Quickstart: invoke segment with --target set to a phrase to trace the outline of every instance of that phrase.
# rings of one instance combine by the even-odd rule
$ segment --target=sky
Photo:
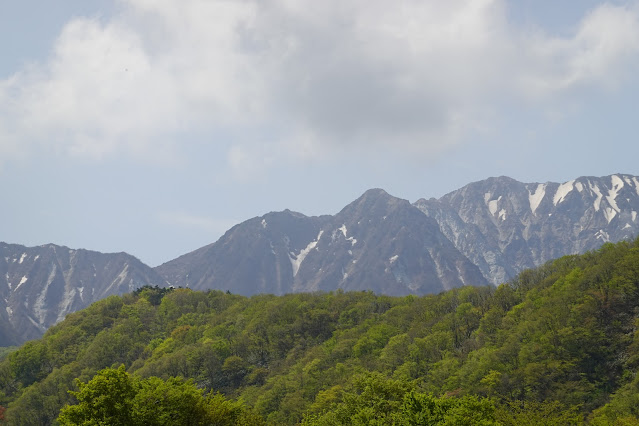
[[[319,0],[66,0],[62,2],[23,1],[3,3],[0,25],[0,176],[3,198],[0,210],[0,241],[31,246],[50,243],[105,252],[128,252],[153,267],[217,240],[232,225],[268,212],[289,209],[309,215],[334,214],[370,188],[381,188],[402,199],[436,198],[476,180],[505,175],[523,182],[564,182],[580,176],[605,176],[616,173],[639,174],[639,112],[639,1],[549,0]]]

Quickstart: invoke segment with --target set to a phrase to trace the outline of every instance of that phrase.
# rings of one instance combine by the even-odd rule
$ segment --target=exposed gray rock
[[[0,317],[3,325],[0,329],[0,346],[8,346],[40,337],[47,328],[64,319],[67,314],[84,308],[96,301],[111,295],[126,293],[145,285],[167,285],[165,281],[152,269],[127,253],[106,254],[85,250],[75,250],[51,244],[37,247],[28,247],[12,244],[0,243]]]
[[[619,174],[605,177],[582,177],[562,184],[554,183],[522,183],[506,177],[492,178],[470,184],[439,199],[419,200],[414,204],[424,213],[438,222],[441,230],[460,251],[479,267],[487,280],[495,284],[503,282],[525,269],[538,266],[552,259],[569,254],[576,254],[595,249],[605,242],[615,242],[635,237],[639,230],[637,215],[639,211],[639,179],[635,176]]]
[[[286,210],[282,212],[275,212],[251,219],[235,226],[228,231],[216,242],[196,250],[157,267],[156,271],[173,285],[201,290],[208,289],[219,289],[245,295],[264,293],[282,294],[293,291],[294,263],[298,258],[291,253],[301,253],[318,234],[330,217],[309,217]]]
[[[247,221],[232,228],[217,242],[159,266],[156,270],[173,285],[202,289],[220,289],[247,295],[259,293],[281,294],[291,292],[346,290],[371,290],[390,295],[427,294],[465,285],[483,285],[487,283],[477,267],[461,254],[441,232],[437,222],[423,214],[408,202],[391,196],[379,188],[367,192],[334,216],[310,217],[288,211],[273,213]]]

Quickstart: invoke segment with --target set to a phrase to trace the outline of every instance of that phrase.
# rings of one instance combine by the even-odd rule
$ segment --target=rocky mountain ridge
[[[245,295],[264,293],[282,294],[293,292],[344,290],[367,290],[392,295],[435,293],[464,285],[500,284],[522,271],[563,255],[580,253],[599,247],[602,243],[634,238],[639,232],[639,178],[631,175],[616,174],[604,177],[582,177],[563,183],[522,183],[508,177],[496,177],[469,184],[438,199],[421,199],[414,203],[391,196],[381,189],[370,189],[335,215],[310,217],[289,210],[268,213],[236,225],[217,241],[152,269],[126,253],[110,254],[71,249],[51,244],[32,248],[12,244],[0,243],[0,289],[0,347],[38,337],[67,314],[109,295],[129,292],[144,285],[181,286],[199,290],[218,289]]]
[[[552,259],[568,254],[575,254],[594,249],[606,242],[614,242],[635,237],[639,232],[637,217],[639,210],[639,178],[631,175],[617,174],[604,177],[582,177],[563,183],[522,183],[507,177],[492,178],[469,184],[438,199],[418,200],[414,205],[438,222],[441,230],[457,249],[479,267],[488,281],[494,284],[503,282],[525,269],[538,266]]]
[[[152,269],[134,257],[125,253],[107,254],[85,250],[76,250],[52,244],[35,247],[27,247],[15,244],[0,243],[0,339],[0,346],[7,346],[40,337],[49,327],[62,320],[67,314],[84,308],[96,301],[114,294],[123,294],[145,285],[167,285],[165,281]]]
[[[247,295],[262,293],[282,294],[292,292],[344,290],[369,290],[390,295],[427,294],[465,285],[483,285],[487,283],[477,267],[468,261],[441,232],[437,223],[406,201],[391,196],[381,189],[371,189],[334,216],[309,217],[289,211],[271,213],[249,220],[234,227],[215,243],[157,267],[156,271],[173,285],[201,289],[217,288]]]
[[[379,189],[370,190],[334,216],[310,217],[288,211],[257,217],[234,227],[217,242],[155,268],[170,283],[199,289],[219,288],[246,294],[326,290],[371,290],[392,295],[432,293],[463,285],[499,284],[513,277],[522,270],[538,266],[552,259],[597,248],[603,243],[632,238],[639,233],[639,178],[631,175],[617,174],[604,177],[582,177],[563,183],[522,183],[507,177],[496,177],[469,184],[438,199],[421,199],[411,205],[408,201],[393,197]]]

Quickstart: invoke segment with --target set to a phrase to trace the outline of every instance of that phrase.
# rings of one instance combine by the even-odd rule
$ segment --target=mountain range
[[[478,266],[487,280],[495,285],[503,282],[525,269],[538,266],[552,259],[569,254],[581,253],[597,248],[605,242],[615,242],[635,237],[639,230],[637,215],[639,211],[639,179],[635,176],[619,174],[605,177],[583,177],[563,183],[522,183],[506,177],[492,178],[470,184],[439,199],[418,200],[414,205],[428,216],[436,220],[441,230],[457,249]]]
[[[598,247],[603,243],[632,238],[638,234],[639,177],[617,174],[604,177],[583,177],[563,183],[522,183],[507,177],[492,178],[469,184],[438,199],[421,199],[414,203],[391,196],[381,189],[370,189],[335,215],[310,217],[293,211],[273,212],[248,220],[233,227],[217,241],[152,269],[126,253],[107,254],[50,245],[30,248],[12,244],[0,244],[0,273],[4,272],[6,286],[0,285],[1,304],[0,347],[38,337],[67,314],[109,295],[129,292],[144,285],[186,287],[199,290],[220,289],[243,295],[342,290],[368,290],[389,295],[428,294],[466,285],[500,284],[527,268],[534,267],[563,255],[581,253]]]
[[[158,273],[134,257],[125,253],[107,254],[85,250],[76,250],[52,244],[35,247],[26,247],[14,244],[0,243],[0,281],[4,277],[4,285],[0,284],[0,346],[8,346],[40,337],[49,327],[62,320],[67,314],[84,308],[96,301],[115,294],[123,294],[145,285],[156,285],[165,283]]]
[[[487,283],[478,268],[456,249],[440,230],[437,222],[406,201],[391,196],[379,189],[371,189],[334,216],[309,217],[288,211],[269,214],[249,220],[234,227],[216,242],[157,267],[156,271],[174,285],[199,289],[217,288],[245,295],[260,293],[281,294],[295,292],[328,291],[340,288],[346,290],[369,290],[390,295],[425,294],[470,284],[482,285]]]

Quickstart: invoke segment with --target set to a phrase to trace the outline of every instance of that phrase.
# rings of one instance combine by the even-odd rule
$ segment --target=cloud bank
[[[637,69],[639,62],[639,10],[636,5],[617,6],[605,3],[585,14],[569,34],[555,35],[539,29],[519,28],[508,20],[508,2],[496,0],[469,0],[433,1],[399,0],[392,5],[380,0],[185,0],[179,1],[121,0],[119,12],[104,20],[81,16],[68,22],[54,44],[47,59],[0,79],[0,158],[27,157],[36,151],[98,159],[122,155],[147,160],[172,161],[193,131],[209,135],[209,143],[219,145],[231,168],[238,171],[272,167],[280,161],[325,157],[344,149],[382,153],[392,149],[432,156],[487,126],[502,103],[519,102],[544,107],[585,90],[617,90]]]

